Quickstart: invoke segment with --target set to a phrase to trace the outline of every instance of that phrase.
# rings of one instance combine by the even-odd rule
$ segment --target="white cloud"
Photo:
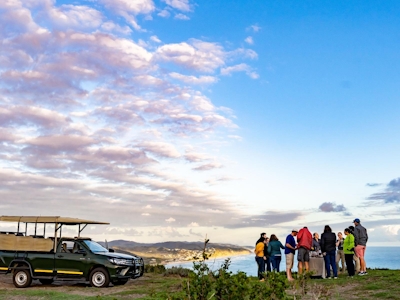
[[[119,15],[125,18],[135,29],[140,30],[141,28],[136,21],[135,16],[142,14],[149,14],[154,11],[155,7],[152,0],[137,0],[133,1],[129,0],[100,0],[107,8]]]
[[[81,29],[86,27],[87,28],[93,28],[97,27],[101,25],[103,16],[100,12],[92,8],[86,6],[68,5],[62,5],[58,8],[53,8],[49,10],[49,16],[54,24],[64,27],[72,27]]]
[[[151,40],[157,43],[161,43],[161,40],[155,35],[154,35],[150,37]]]
[[[160,11],[157,15],[164,18],[168,18],[170,16],[170,12],[168,10],[164,9],[165,10]]]
[[[190,9],[189,0],[163,0],[165,3],[175,9],[188,12],[188,11],[192,10]]]
[[[162,46],[157,49],[156,54],[159,60],[172,62],[190,69],[206,72],[212,72],[217,68],[224,65],[225,54],[222,47],[216,43],[205,42],[200,40],[192,39],[187,43],[185,42],[173,44],[167,44]]]
[[[190,18],[186,15],[179,13],[174,16],[175,19],[184,20],[190,20]]]
[[[198,77],[194,76],[190,76],[181,74],[174,72],[173,72],[169,74],[169,76],[175,79],[181,80],[183,82],[190,84],[200,85],[203,84],[209,84],[214,83],[218,81],[218,78],[217,78],[213,76],[200,76]]]
[[[141,14],[147,14],[152,12],[155,8],[154,4],[152,0],[133,0],[135,1],[129,0],[100,0],[100,2],[104,4],[104,5],[112,10],[119,12],[125,11],[136,15]]]
[[[250,36],[248,36],[245,40],[245,42],[251,45],[255,44],[254,43],[253,38]]]
[[[252,26],[248,27],[248,30],[253,30],[251,31],[257,32],[261,30],[261,27],[257,25],[250,25]]]
[[[259,75],[254,71],[252,69],[249,65],[242,63],[240,64],[224,68],[221,69],[221,75],[227,76],[230,75],[235,72],[245,72],[250,78],[254,79],[258,79],[259,77]]]
[[[173,218],[171,217],[167,219],[164,220],[169,223],[177,221]]]
[[[171,144],[164,142],[149,141],[145,141],[137,144],[138,148],[139,147],[145,151],[153,153],[153,154],[165,157],[173,158],[177,158],[181,156],[180,154],[175,147]]]

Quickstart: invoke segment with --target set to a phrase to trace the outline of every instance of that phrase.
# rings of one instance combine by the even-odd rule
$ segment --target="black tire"
[[[49,285],[53,283],[53,279],[39,279],[39,282],[43,284],[44,285]]]
[[[115,286],[124,285],[128,282],[129,279],[122,279],[120,280],[119,280],[115,282],[113,282],[114,287]]]
[[[109,275],[107,271],[103,268],[99,267],[100,268],[95,268],[90,274],[89,280],[92,287],[102,288],[104,287],[108,287],[110,282]]]
[[[25,288],[31,285],[32,279],[29,269],[25,269],[27,270],[18,270],[14,271],[13,276],[13,283],[15,287],[20,288]]]

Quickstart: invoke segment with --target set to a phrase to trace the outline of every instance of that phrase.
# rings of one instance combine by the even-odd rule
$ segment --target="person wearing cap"
[[[364,228],[361,224],[361,223],[360,219],[356,218],[353,222],[355,226],[353,236],[354,234],[355,253],[360,260],[360,271],[357,275],[367,275],[366,269],[366,265],[364,257],[365,256],[366,246],[368,240],[368,236],[366,228]]]
[[[292,233],[287,236],[285,246],[286,267],[287,280],[288,279],[289,281],[293,281],[292,272],[293,265],[294,261],[294,256],[296,248],[296,242],[294,238],[297,234],[298,233],[297,229],[292,229]]]
[[[298,252],[297,256],[298,260],[298,270],[299,274],[303,274],[303,267],[307,273],[309,270],[309,260],[310,252],[312,245],[312,235],[311,233],[306,226],[304,228],[300,229],[300,230],[297,235],[297,239],[298,245],[297,244]]]

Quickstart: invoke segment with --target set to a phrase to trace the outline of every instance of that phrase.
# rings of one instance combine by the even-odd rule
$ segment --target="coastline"
[[[251,255],[252,253],[249,249],[249,252],[245,251],[247,252],[244,251],[240,253],[231,253],[230,255],[226,254],[222,254],[211,255],[207,260],[208,262],[212,262],[214,260],[226,258],[236,257],[243,256]],[[197,260],[193,259],[191,260],[166,260],[161,262],[162,265],[166,266],[170,264],[184,264],[196,261]]]

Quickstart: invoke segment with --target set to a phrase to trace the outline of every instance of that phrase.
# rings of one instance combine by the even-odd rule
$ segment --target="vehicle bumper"
[[[144,271],[144,265],[142,264],[143,265],[125,266],[119,266],[117,265],[113,266],[112,270],[109,270],[110,275],[110,279],[113,281],[115,280],[126,279],[133,278],[131,279],[137,278],[142,276]]]

